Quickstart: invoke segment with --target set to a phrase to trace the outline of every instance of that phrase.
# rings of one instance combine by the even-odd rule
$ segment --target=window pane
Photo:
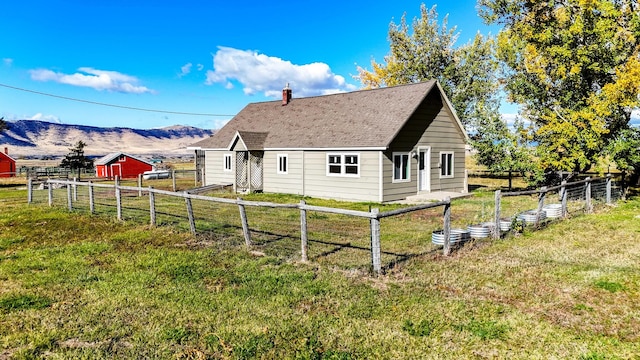
[[[330,155],[329,158],[329,164],[341,164],[341,157],[338,155]]]
[[[406,155],[402,155],[402,178],[403,180],[407,180],[409,177],[409,157],[407,153]]]
[[[345,173],[348,174],[353,174],[357,175],[358,173],[358,167],[356,166],[350,165],[346,165],[345,168]]]
[[[394,172],[393,179],[396,180],[400,179],[401,170],[400,172],[401,166],[401,156],[399,155],[394,155],[394,161],[393,159],[394,165]]]
[[[451,176],[453,173],[452,165],[453,161],[453,154],[447,154],[447,172],[447,176]]]
[[[345,164],[354,164],[354,165],[358,164],[358,156],[356,155],[345,155]]]
[[[336,174],[340,174],[341,172],[341,166],[337,165],[330,165],[329,168],[329,173]]]
[[[287,162],[288,158],[285,156],[279,156],[278,159],[278,171],[284,173],[288,172],[287,171]]]

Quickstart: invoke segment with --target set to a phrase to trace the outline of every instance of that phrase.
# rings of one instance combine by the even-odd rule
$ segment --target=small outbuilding
[[[438,82],[434,80],[422,83],[304,98],[292,98],[292,90],[287,86],[283,91],[283,100],[249,104],[211,137],[190,146],[196,153],[196,167],[204,170],[205,184],[232,184],[237,192],[259,191],[355,201],[384,202],[401,200],[414,195],[435,192],[466,192],[465,159],[466,131]]]
[[[100,178],[115,178],[115,176],[122,178],[135,178],[147,171],[155,170],[155,167],[151,163],[131,155],[120,152],[114,152],[96,160],[95,164],[96,168],[96,176]]]
[[[6,178],[15,176],[16,168],[16,160],[9,156],[7,147],[5,147],[3,153],[0,153],[0,177]]]

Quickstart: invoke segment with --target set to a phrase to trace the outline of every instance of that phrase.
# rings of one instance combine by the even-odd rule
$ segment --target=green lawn
[[[204,224],[212,230],[193,238],[184,226],[168,224],[155,228],[133,220],[118,223],[109,212],[94,216],[42,204],[30,205],[7,199],[26,198],[25,190],[0,189],[3,210],[0,214],[0,359],[58,358],[301,359],[459,359],[463,358],[588,359],[630,359],[640,355],[640,200],[635,199],[612,206],[598,205],[594,215],[575,213],[571,219],[501,239],[469,243],[446,258],[430,242],[430,231],[440,223],[441,209],[382,220],[382,245],[385,274],[376,278],[368,273],[368,223],[362,219],[336,219],[324,214],[310,215],[310,263],[299,263],[298,214],[294,212],[267,213],[255,208],[247,210],[256,241],[253,253],[246,251],[238,225],[237,207],[202,208],[218,221]],[[480,192],[475,198],[453,201],[453,223],[460,226],[489,217],[493,209],[492,192]],[[510,198],[504,212],[528,208],[536,198]],[[336,204],[366,210],[370,204]],[[309,199],[325,206],[335,203]],[[256,200],[269,195],[255,195]]]

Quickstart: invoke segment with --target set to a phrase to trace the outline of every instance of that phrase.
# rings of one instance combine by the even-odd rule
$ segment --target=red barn
[[[109,154],[95,161],[96,171],[96,176],[103,178],[113,178],[118,175],[121,178],[134,178],[146,171],[154,170],[154,166],[148,162],[127,154],[118,152]]]
[[[0,153],[0,177],[14,177],[16,170],[16,162],[13,158],[8,155],[8,149],[6,146],[4,149],[4,153]]]

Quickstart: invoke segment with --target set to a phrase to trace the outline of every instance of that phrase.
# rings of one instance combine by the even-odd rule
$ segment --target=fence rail
[[[238,207],[245,243],[248,248],[252,247],[252,242],[246,207],[265,207],[279,209],[299,209],[300,215],[301,261],[308,262],[308,212],[316,212],[334,214],[368,219],[370,223],[370,234],[371,266],[374,272],[378,275],[382,271],[380,238],[381,234],[380,219],[429,208],[444,207],[443,220],[443,227],[445,235],[449,234],[450,228],[451,200],[447,199],[443,201],[384,212],[374,207],[370,212],[310,205],[303,200],[298,204],[287,204],[257,201],[248,201],[240,198],[234,199],[207,196],[186,192],[180,192],[124,185],[120,185],[118,178],[114,184],[87,182],[71,180],[50,179],[44,182],[48,190],[47,196],[49,206],[53,206],[55,202],[53,188],[66,188],[66,205],[70,211],[74,209],[74,205],[78,200],[79,188],[85,187],[88,198],[90,213],[96,213],[97,205],[108,206],[115,206],[118,220],[123,220],[125,210],[139,210],[127,208],[123,199],[128,196],[137,197],[148,196],[149,221],[152,226],[156,226],[158,215],[162,213],[157,209],[156,198],[160,196],[183,199],[190,231],[195,235],[197,230],[194,212],[194,201],[234,205]],[[449,236],[445,236],[443,254],[448,255],[451,250]],[[30,178],[28,185],[28,203],[33,202],[33,182]],[[95,192],[102,192],[103,196],[97,197]],[[98,203],[96,199],[102,199],[103,203]]]
[[[546,216],[546,211],[543,215],[546,200],[548,199],[548,195],[558,191],[558,197],[560,213],[559,214],[561,218],[566,218],[569,213],[568,201],[580,202],[584,201],[583,211],[588,214],[593,211],[593,201],[600,200],[607,204],[611,204],[614,199],[619,199],[623,197],[623,191],[621,186],[615,185],[610,175],[603,178],[594,178],[588,177],[584,179],[568,183],[564,180],[560,185],[531,190],[507,192],[503,192],[500,190],[495,191],[495,211],[493,229],[493,238],[499,238],[504,230],[505,226],[500,226],[503,221],[518,221],[517,217],[506,218],[502,217],[501,209],[502,199],[506,197],[514,197],[530,195],[538,195],[537,208],[527,211],[536,217],[532,222],[537,226]],[[524,216],[522,222],[525,223]]]
[[[277,210],[299,210],[299,225],[300,255],[303,262],[308,262],[309,238],[309,221],[315,219],[314,213],[323,213],[360,218],[368,220],[369,248],[371,255],[371,267],[374,273],[378,274],[382,272],[381,247],[381,219],[427,209],[442,208],[442,252],[446,257],[452,250],[451,225],[452,201],[448,198],[442,201],[406,207],[382,212],[377,208],[364,211],[309,205],[303,200],[295,204],[287,204],[207,196],[186,191],[178,192],[141,186],[123,185],[118,178],[114,183],[53,179],[42,182],[41,189],[47,188],[47,201],[49,206],[61,205],[60,193],[66,191],[64,205],[70,210],[85,208],[91,213],[108,212],[112,214],[114,207],[117,220],[132,219],[148,219],[149,225],[156,226],[160,223],[188,224],[189,229],[194,235],[198,233],[197,220],[201,228],[216,229],[203,223],[196,215],[201,214],[212,219],[221,206],[237,208],[240,222],[236,226],[242,229],[242,236],[246,247],[251,248],[254,244],[250,227],[248,208],[269,208]],[[557,192],[562,208],[562,218],[566,217],[569,211],[574,211],[577,203],[584,201],[581,211],[591,213],[594,201],[601,201],[609,204],[623,193],[617,190],[610,177],[579,180],[571,183],[563,182],[560,186],[545,187],[534,190],[507,192],[496,191],[493,225],[493,238],[503,235],[500,224],[503,219],[501,211],[503,199],[531,196],[537,196],[536,214],[541,214],[546,200]],[[28,179],[28,202],[33,203],[34,180]],[[282,229],[283,218],[273,215],[273,228]],[[222,221],[235,222],[232,217],[224,216]],[[570,200],[573,207],[569,209],[568,204]],[[291,213],[287,213],[286,218],[291,218]],[[149,201],[142,201],[146,195]],[[542,219],[536,218],[536,224]],[[294,238],[298,235],[287,235]],[[527,200],[527,205],[533,201]]]

